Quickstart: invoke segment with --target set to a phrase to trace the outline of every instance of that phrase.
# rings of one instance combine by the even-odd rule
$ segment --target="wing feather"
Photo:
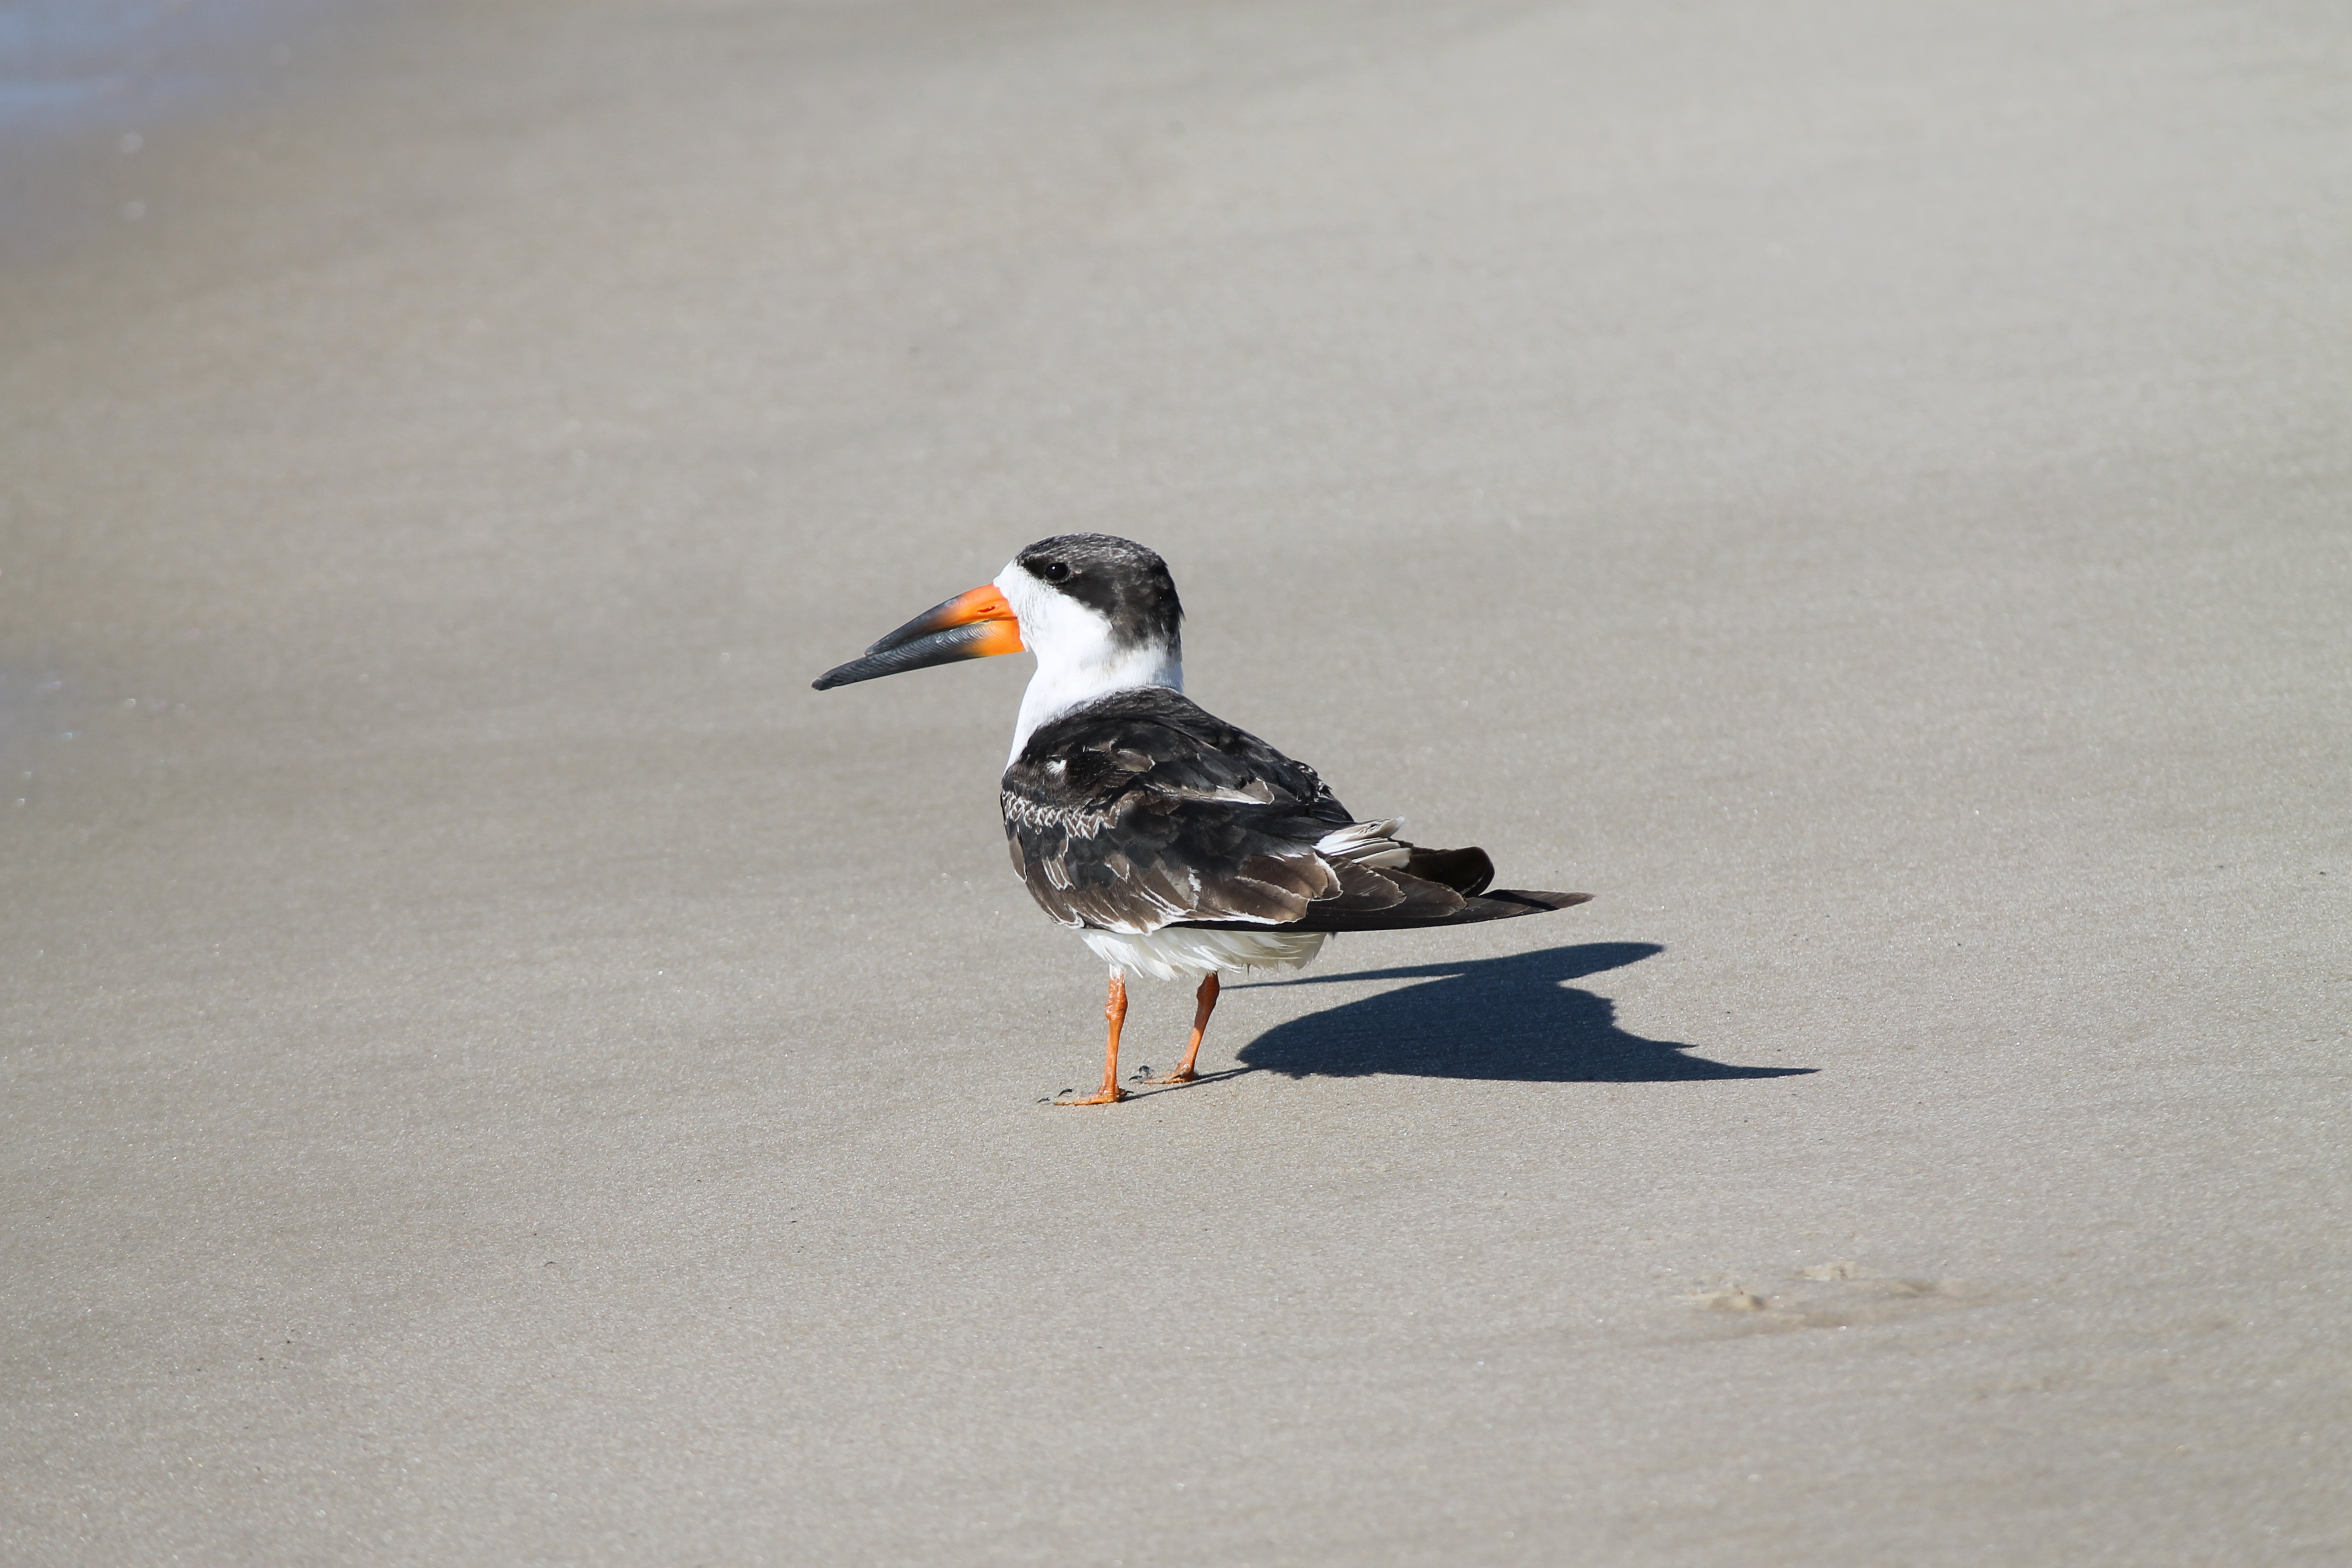
[[[1479,897],[1494,872],[1482,850],[1423,850],[1396,837],[1396,821],[1358,822],[1312,769],[1205,711],[1172,689],[1155,688],[1117,693],[1038,728],[1004,773],[1001,798],[1012,863],[1037,903],[1063,924],[1139,933],[1174,924],[1328,931],[1455,922],[1555,907],[1557,903],[1499,904]],[[1570,895],[1519,895],[1526,900],[1574,900]]]

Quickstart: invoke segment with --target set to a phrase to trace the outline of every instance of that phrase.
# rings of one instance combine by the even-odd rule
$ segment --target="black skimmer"
[[[1358,820],[1312,769],[1198,707],[1181,693],[1180,599],[1164,561],[1149,548],[1115,536],[1071,533],[1024,548],[992,582],[944,602],[813,682],[818,690],[956,660],[1032,650],[1038,661],[1020,710],[1000,799],[1013,865],[1037,903],[1109,965],[1106,1063],[1099,1093],[1057,1104],[1100,1105],[1126,1098],[1117,1075],[1129,969],[1164,980],[1200,977],[1195,1020],[1181,1067],[1151,1083],[1189,1081],[1218,994],[1220,972],[1301,967],[1333,932],[1452,926],[1554,910],[1586,901],[1591,894],[1488,889],[1495,869],[1483,849],[1428,850],[1396,837],[1397,820]]]

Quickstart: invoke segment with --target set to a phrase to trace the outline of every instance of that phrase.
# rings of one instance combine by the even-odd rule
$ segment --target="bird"
[[[1191,1083],[1224,973],[1296,969],[1310,962],[1334,932],[1448,927],[1558,910],[1587,901],[1591,894],[1489,889],[1496,869],[1483,848],[1430,849],[1398,837],[1401,820],[1355,817],[1314,769],[1204,710],[1183,693],[1180,600],[1166,562],[1150,547],[1110,534],[1071,532],[1023,548],[992,581],[935,605],[812,682],[818,691],[963,659],[1033,652],[1037,664],[1023,697],[999,797],[1013,867],[1044,912],[1074,931],[1108,967],[1105,1070],[1099,1092],[1053,1103],[1093,1107],[1128,1099],[1118,1074],[1130,970],[1164,981],[1199,979],[1194,1021],[1181,1066],[1148,1084]]]

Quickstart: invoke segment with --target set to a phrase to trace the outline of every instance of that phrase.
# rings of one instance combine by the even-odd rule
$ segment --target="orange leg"
[[[1079,1100],[1055,1100],[1056,1104],[1076,1106],[1113,1103],[1127,1098],[1126,1092],[1117,1082],[1119,1042],[1128,1005],[1123,973],[1115,969],[1110,972],[1105,1014],[1108,1028],[1105,1072],[1102,1089],[1096,1096]]]
[[[1179,1068],[1174,1072],[1146,1080],[1157,1084],[1173,1084],[1192,1081],[1196,1077],[1195,1063],[1209,1021],[1216,1004],[1220,990],[1219,976],[1213,971],[1203,980],[1196,994],[1196,1015],[1186,1053]]]

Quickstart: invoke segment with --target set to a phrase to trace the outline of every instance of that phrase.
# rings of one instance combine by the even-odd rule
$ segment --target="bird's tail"
[[[1482,848],[1429,849],[1392,837],[1398,823],[1391,821],[1352,825],[1326,837],[1317,847],[1336,874],[1340,889],[1338,896],[1314,899],[1297,919],[1278,922],[1284,931],[1328,932],[1416,929],[1468,924],[1556,910],[1591,900],[1591,894],[1516,889],[1488,891],[1496,871],[1491,859]],[[1191,921],[1172,923],[1211,929],[1248,929],[1265,922]]]
[[[1386,871],[1398,871],[1446,887],[1466,897],[1484,892],[1496,875],[1492,860],[1482,848],[1433,849],[1414,845],[1397,837],[1402,818],[1354,823],[1328,834],[1316,844],[1317,852],[1328,859]]]

